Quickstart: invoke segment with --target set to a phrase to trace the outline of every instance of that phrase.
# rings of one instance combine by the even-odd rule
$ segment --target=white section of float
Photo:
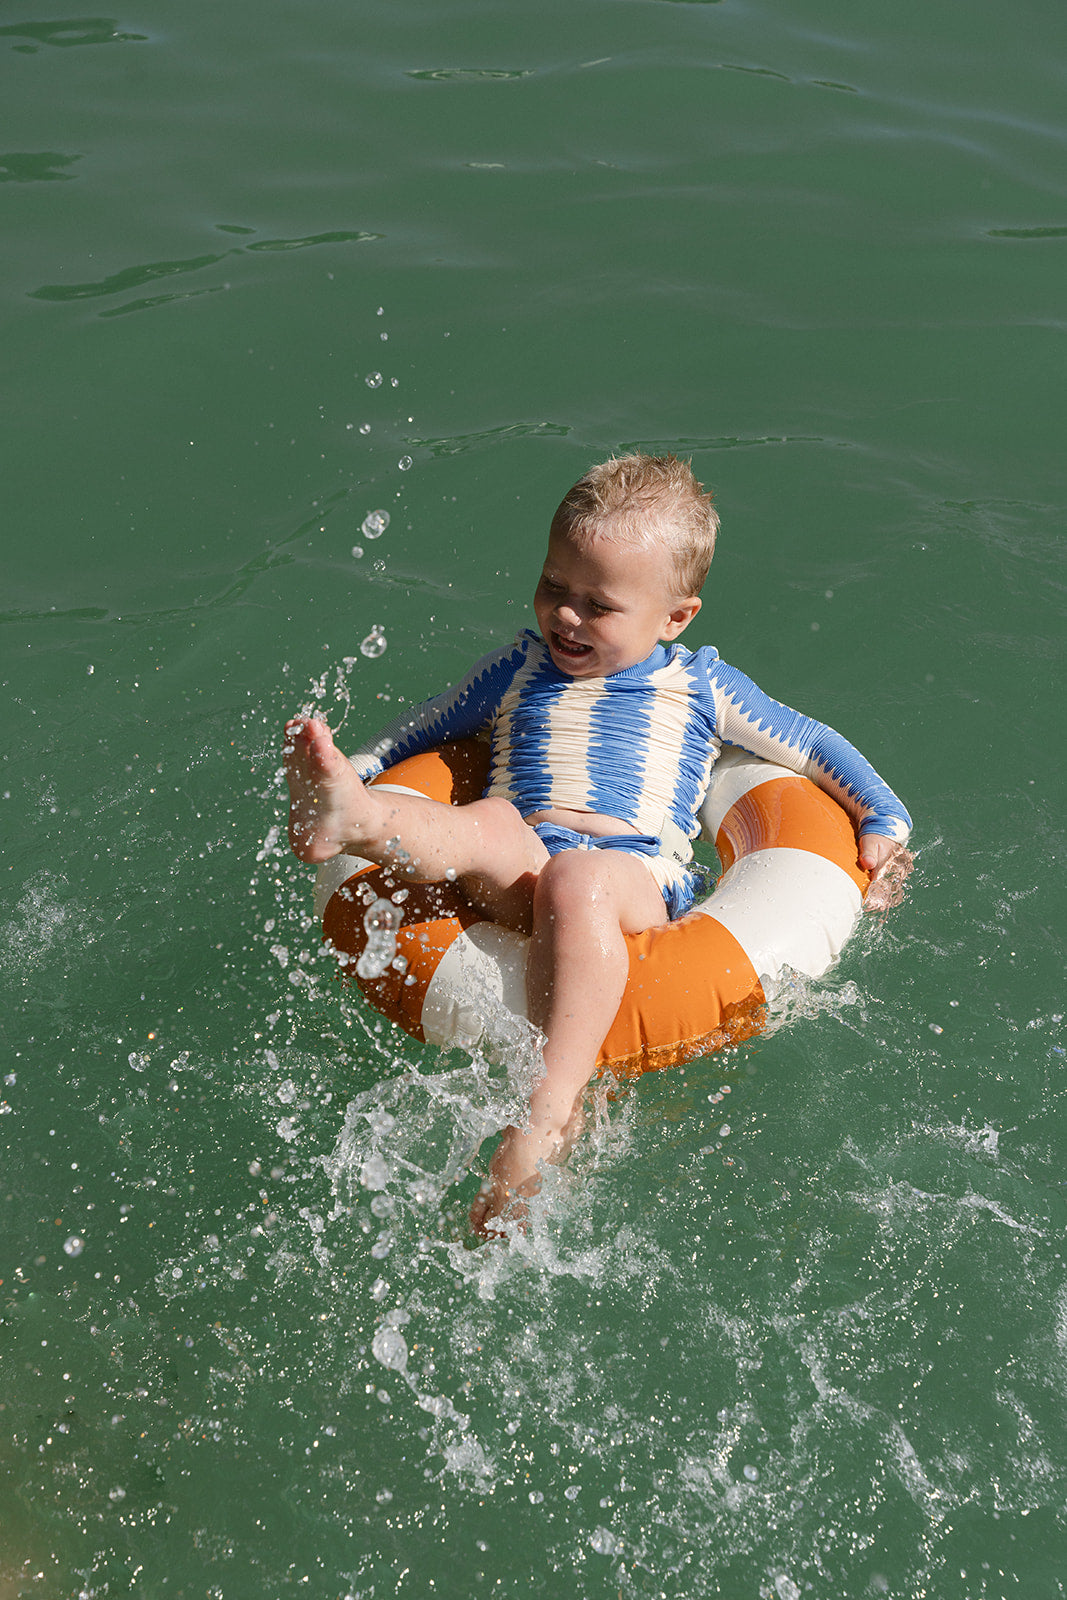
[[[755,852],[740,859],[725,873],[711,896],[693,909],[712,917],[729,931],[744,950],[765,988],[779,984],[783,966],[813,978],[823,975],[835,961],[854,928],[863,902],[858,888],[840,867],[808,851],[785,846]]]
[[[427,1042],[441,1047],[480,1040],[494,1013],[502,1010],[527,1018],[525,978],[529,938],[489,922],[473,924],[453,941],[442,957],[427,988],[421,1020]]]
[[[854,929],[862,907],[862,895],[852,879],[837,865],[810,851],[788,847],[777,847],[742,856],[728,869],[709,898],[693,908],[716,919],[739,942],[762,981],[776,987],[784,967],[816,979],[832,966]],[[735,747],[724,747],[699,814],[702,836],[713,843],[728,812],[751,791],[772,780],[797,776],[792,770],[765,762]]]

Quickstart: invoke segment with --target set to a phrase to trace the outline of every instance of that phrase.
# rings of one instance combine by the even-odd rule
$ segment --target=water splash
[[[402,919],[402,910],[390,900],[378,897],[374,899],[364,914],[364,927],[368,935],[366,945],[356,965],[357,974],[366,980],[380,977],[390,966],[396,963],[396,934]]]
[[[816,979],[783,966],[780,979],[776,984],[765,975],[760,978],[769,1004],[764,1035],[772,1035],[799,1022],[810,1022],[822,1016],[829,1016],[858,1032],[865,1027],[867,1018],[865,996],[853,980],[841,980],[833,974]]]

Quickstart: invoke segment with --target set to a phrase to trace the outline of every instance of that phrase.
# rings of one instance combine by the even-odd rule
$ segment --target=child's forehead
[[[554,524],[550,530],[547,559],[586,563],[590,565],[621,570],[630,570],[644,566],[649,558],[659,558],[663,551],[658,541],[621,536],[608,529],[594,529],[577,532],[573,529],[559,528]]]
[[[571,577],[606,590],[639,584],[644,590],[670,587],[669,578],[670,563],[664,559],[665,550],[655,542],[646,543],[615,537],[608,532],[574,533],[568,530],[552,527],[544,569],[548,574],[565,569]]]

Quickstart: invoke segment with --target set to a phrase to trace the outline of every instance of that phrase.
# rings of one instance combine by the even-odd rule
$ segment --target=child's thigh
[[[478,859],[480,870],[499,875],[509,881],[519,872],[539,872],[549,858],[546,848],[532,828],[525,823],[515,806],[505,799],[493,797],[480,800],[459,808],[449,808],[455,825],[465,830],[469,856]]]
[[[537,879],[549,859],[547,850],[538,836],[522,819],[515,807],[503,799],[489,798],[455,810],[461,827],[469,830],[465,849],[460,856],[466,863],[462,876],[463,887],[473,902],[492,919],[516,931],[529,934],[532,926],[532,910]]]
[[[623,933],[637,933],[666,922],[667,914],[662,892],[640,854],[610,849],[577,850],[573,849],[554,854],[542,868],[538,881],[536,907],[550,914],[583,920],[616,920]]]

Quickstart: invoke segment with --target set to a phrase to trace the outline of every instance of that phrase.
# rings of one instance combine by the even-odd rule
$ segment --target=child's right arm
[[[479,659],[459,684],[409,709],[390,722],[374,740],[348,757],[364,781],[402,760],[448,741],[474,737],[489,730],[504,694],[526,658],[527,647],[522,635],[510,645]]]

